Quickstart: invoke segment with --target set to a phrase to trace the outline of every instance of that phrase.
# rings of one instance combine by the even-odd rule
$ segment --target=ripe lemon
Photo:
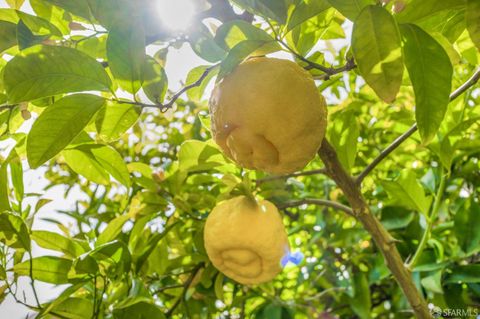
[[[249,59],[241,64],[230,74],[217,84],[210,99],[211,126],[214,139],[227,155],[242,167],[261,170],[271,173],[290,173],[304,168],[317,152],[325,134],[327,113],[325,100],[318,92],[313,79],[309,73],[292,61],[274,58],[259,57]]]
[[[280,215],[275,205],[266,200],[255,202],[245,196],[239,196],[221,203],[214,208],[207,219],[204,231],[204,239],[206,251],[213,265],[227,276],[240,283],[249,285],[262,283],[272,280],[281,270],[281,259],[289,250],[287,235]]]

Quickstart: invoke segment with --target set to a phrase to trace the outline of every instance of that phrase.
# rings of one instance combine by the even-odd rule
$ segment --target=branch
[[[308,199],[303,199],[292,201],[291,201],[278,205],[278,208],[281,209],[300,206],[306,204],[324,206],[329,207],[340,210],[346,213],[351,216],[355,216],[351,208],[347,206],[337,202],[328,200],[318,199],[310,199],[306,198]]]
[[[195,277],[200,270],[204,265],[203,261],[202,263],[200,263],[195,267],[190,275],[183,285],[183,290],[180,296],[166,313],[166,317],[171,317],[171,316],[182,300],[185,299],[186,294]]]
[[[414,133],[418,130],[417,124],[415,123],[404,133],[397,138],[374,159],[356,178],[354,182],[358,185],[360,185],[366,176],[384,159]],[[477,83],[480,79],[480,67],[466,82],[453,92],[451,93],[450,97],[450,101],[453,101],[468,89]]]
[[[325,169],[321,168],[323,169],[316,169],[314,170],[297,172],[289,174],[281,175],[268,176],[263,178],[258,179],[255,181],[257,186],[263,183],[276,180],[283,179],[287,179],[292,177],[307,176],[320,174],[324,174],[325,176],[326,172]]]
[[[395,278],[405,295],[417,318],[431,318],[427,303],[416,287],[410,272],[404,265],[403,260],[398,251],[395,245],[396,241],[387,231],[376,217],[372,214],[368,205],[362,195],[358,186],[352,176],[349,175],[342,166],[334,149],[325,138],[319,151],[319,155],[324,163],[328,173],[342,190],[351,205],[353,213],[358,220],[362,223],[364,227],[369,233],[384,257],[387,266]]]
[[[17,106],[19,104],[7,104],[3,105],[0,105],[0,112],[4,111],[2,110],[6,110],[9,109],[10,110]]]

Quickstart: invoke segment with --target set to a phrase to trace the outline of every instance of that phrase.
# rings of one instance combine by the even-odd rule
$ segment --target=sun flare
[[[172,30],[183,30],[187,29],[190,25],[195,11],[195,7],[192,0],[158,0],[157,11],[162,23],[168,28]]]

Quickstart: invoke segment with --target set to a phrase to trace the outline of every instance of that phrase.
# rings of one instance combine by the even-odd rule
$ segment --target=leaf
[[[186,170],[203,169],[207,163],[215,166],[219,163],[223,162],[223,157],[218,149],[210,144],[209,143],[195,140],[188,140],[183,143],[180,147],[178,154],[179,170]]]
[[[215,35],[215,41],[221,46],[228,50],[234,47],[238,44],[244,41],[248,40],[269,42],[274,40],[268,33],[261,29],[256,27],[245,21],[241,20],[235,20],[222,24],[218,29]]]
[[[131,267],[131,257],[127,245],[121,241],[116,240],[111,242],[101,245],[87,255],[92,257],[100,264],[102,269],[103,269],[112,276],[119,275],[123,275],[129,271]]]
[[[430,142],[433,138],[438,130],[445,115],[449,101],[453,69],[448,55],[440,44],[427,33],[420,28],[412,24],[401,25],[401,31],[403,39],[405,62],[414,89],[416,106],[415,111],[418,128],[424,144]]]
[[[166,318],[162,311],[158,307],[153,304],[149,303],[145,301],[139,301],[132,304],[128,304],[126,307],[118,308],[113,309],[113,318],[118,319],[162,319]]]
[[[79,244],[73,240],[62,235],[54,232],[46,231],[32,231],[31,237],[39,246],[43,248],[62,252],[70,257],[74,258],[77,257],[85,252],[84,248]]]
[[[106,142],[112,142],[119,139],[126,131],[136,123],[141,113],[141,107],[130,104],[112,103],[108,103],[102,108],[101,108],[96,117],[95,123],[99,138]]]
[[[44,256],[40,257],[36,257],[31,260],[27,260],[21,263],[14,265],[13,270],[17,275],[24,276],[30,276],[30,262],[32,262],[32,274],[34,279],[45,282],[55,284],[63,284],[68,283],[68,273],[72,264],[72,261],[68,259],[52,256]]]
[[[288,32],[300,24],[330,8],[330,4],[328,0],[306,0],[298,3],[295,7],[290,16],[288,20],[286,31]]]
[[[72,13],[87,20],[91,20],[91,13],[90,6],[93,1],[85,0],[72,0],[68,1],[62,0],[46,0],[46,1],[64,9],[67,11]]]
[[[350,298],[350,304],[354,312],[362,319],[366,319],[371,318],[370,314],[371,304],[370,292],[369,285],[367,277],[365,273],[357,270],[353,277],[353,284],[354,294],[353,298]]]
[[[368,84],[380,98],[389,103],[394,101],[401,85],[403,72],[403,61],[402,57],[400,37],[396,23],[392,16],[383,8],[376,6],[367,6],[360,14],[355,21],[352,34],[352,50],[360,73]]]
[[[26,251],[30,251],[31,247],[30,238],[27,226],[22,219],[18,216],[11,213],[3,212],[5,213],[0,213],[0,242],[1,242],[10,247],[18,249],[22,249]]]
[[[467,25],[467,29],[469,33],[470,37],[480,51],[480,2],[477,0],[467,0],[467,7],[465,12],[465,16]]]
[[[212,63],[216,62],[224,58],[227,53],[215,42],[214,38],[208,29],[202,24],[198,24],[194,31],[189,34],[189,42],[193,51],[200,57],[205,60]]]
[[[217,81],[221,80],[224,77],[228,74],[240,63],[247,58],[250,54],[263,55],[274,52],[279,50],[280,48],[278,43],[274,41],[270,41],[266,42],[261,40],[248,40],[242,42],[238,44],[230,50],[226,58],[222,61],[219,72],[217,77]]]
[[[6,163],[3,163],[0,167],[0,212],[3,211],[7,211],[11,209],[9,198],[8,177],[8,173],[7,168],[8,170]]]
[[[273,19],[283,24],[286,22],[289,5],[292,1],[284,0],[235,0],[233,1],[241,7],[254,14]]]
[[[101,171],[100,166],[114,178],[126,187],[130,187],[130,176],[126,165],[122,157],[116,150],[109,146],[89,144],[84,144],[71,149],[65,150],[63,153],[70,166],[79,174],[94,179],[94,174]],[[84,165],[83,160],[88,159],[88,165]],[[103,178],[99,178],[101,182]]]
[[[215,295],[218,300],[224,301],[224,292],[223,285],[224,277],[223,273],[219,272],[218,273],[215,279],[214,287]]]
[[[64,300],[49,311],[56,317],[72,319],[83,319],[92,315],[93,318],[94,309],[92,301],[85,298],[72,297]]]
[[[103,69],[102,65],[86,54],[72,48],[39,45],[29,48],[21,52],[8,62],[4,70],[4,77],[5,89],[11,103],[16,103],[64,93],[92,90],[109,90],[111,86],[111,82],[107,74]]]
[[[457,266],[452,269],[450,274],[445,278],[444,283],[480,283],[480,265],[476,264],[467,265]]]
[[[98,237],[95,245],[97,246],[97,247],[107,243],[115,239],[120,233],[124,224],[130,219],[130,217],[127,213],[126,215],[122,215],[117,217],[111,221],[109,223],[106,228],[102,231]]]
[[[143,27],[138,19],[132,18],[126,21],[121,21],[111,28],[106,42],[107,50],[107,58],[113,75],[121,88],[130,93],[134,94],[140,89],[143,79],[143,70],[146,56],[145,51],[145,36]]]
[[[16,45],[17,43],[17,28],[16,24],[9,22],[0,20],[0,53]]]
[[[12,184],[14,188],[15,196],[18,202],[21,203],[23,199],[24,195],[23,170],[22,163],[20,158],[14,148],[9,155],[9,162],[11,177]]]
[[[355,22],[355,20],[363,9],[367,6],[373,4],[373,1],[369,0],[327,0],[330,4],[332,6],[340,12],[344,16],[350,20]]]
[[[440,294],[443,294],[442,283],[441,284],[442,275],[442,271],[437,271],[431,275],[421,279],[421,283],[423,287],[429,291]]]
[[[25,0],[6,0],[7,4],[12,8],[16,9],[20,9],[23,4]]]
[[[145,94],[152,102],[157,103],[162,103],[168,88],[168,79],[164,69],[156,60],[150,57],[145,60],[143,74],[144,79],[142,87]]]
[[[359,136],[359,126],[353,111],[335,113],[332,117],[333,121],[333,125],[330,125],[328,132],[329,134],[329,139],[337,152],[340,161],[346,170],[349,171],[353,168],[357,152],[357,140]]]
[[[436,0],[410,0],[405,6],[404,10],[403,10],[396,15],[396,19],[399,23],[414,22],[418,21],[433,15],[443,10],[447,10],[458,9],[464,7],[466,0],[444,0],[440,1]]]
[[[427,215],[431,200],[425,196],[425,192],[420,183],[416,180],[415,173],[411,170],[403,170],[397,181],[381,181],[381,183],[391,198],[393,203],[400,206],[418,211],[423,214]]]
[[[386,206],[388,207],[383,208],[381,215],[382,216],[381,221],[384,226],[387,230],[401,229],[407,227],[414,218],[414,214],[409,210],[398,207]]]
[[[37,36],[32,33],[28,27],[24,24],[23,20],[20,20],[18,24],[17,25],[17,37],[18,47],[21,51],[29,47],[39,44],[48,38],[49,37],[45,35],[41,36]]]
[[[468,256],[472,255],[480,250],[480,234],[478,231],[478,226],[480,223],[480,205],[470,200],[470,206],[465,205],[465,207],[456,212],[454,219],[454,232],[460,246],[464,253]]]
[[[86,94],[76,94],[67,96],[59,100],[45,110],[34,123],[28,135],[27,142],[27,157],[31,168],[37,168],[60,152],[81,132],[90,121],[98,110],[104,105],[105,99],[96,95]]]
[[[16,11],[16,13],[21,22],[23,22],[28,29],[35,35],[52,36],[61,37],[62,33],[57,27],[47,20],[34,15],[28,14],[24,12],[20,11]]]
[[[218,67],[213,67],[215,68],[209,70],[208,74],[202,79],[200,85],[192,88],[187,91],[187,95],[190,100],[197,101],[201,101],[204,94],[206,88],[210,82],[213,77],[218,73]],[[198,81],[204,74],[207,70],[213,66],[202,65],[194,68],[188,73],[186,80],[185,85],[189,85],[194,83]]]
[[[95,158],[91,152],[85,152],[74,148],[62,151],[62,155],[64,159],[67,164],[72,170],[78,174],[84,176],[88,180],[98,184],[108,185],[110,181],[109,175],[103,167]]]

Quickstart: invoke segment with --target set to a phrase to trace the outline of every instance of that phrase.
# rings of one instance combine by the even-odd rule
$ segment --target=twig
[[[183,285],[183,290],[180,296],[166,313],[166,317],[171,317],[171,316],[182,300],[184,300],[187,292],[195,277],[200,270],[204,265],[204,263],[199,263],[193,270],[192,272],[188,278]]]
[[[329,174],[343,192],[350,203],[353,213],[369,233],[384,257],[386,265],[390,270],[404,293],[417,318],[423,319],[431,317],[426,301],[417,289],[410,272],[404,265],[403,260],[398,251],[395,245],[396,240],[392,237],[375,216],[371,213],[370,209],[353,177],[346,172],[339,160],[335,150],[325,138],[318,153],[324,163]]]
[[[442,173],[434,204],[431,213],[427,218],[427,226],[424,232],[420,242],[415,253],[413,257],[406,267],[412,270],[419,260],[424,250],[430,236],[432,228],[440,207],[442,200],[443,194],[445,190],[446,182],[446,176],[442,171]]]
[[[183,284],[175,284],[177,285],[172,285],[161,287],[153,292],[153,294],[157,294],[162,292],[166,290],[172,289],[179,288],[183,287]]]
[[[11,109],[10,110],[17,106],[19,104],[7,104],[3,105],[0,105],[0,112],[7,109]]]
[[[292,201],[277,205],[279,209],[281,209],[300,206],[306,204],[314,205],[325,206],[340,210],[352,216],[354,216],[354,214],[353,210],[349,207],[340,203],[328,200],[318,199],[310,199],[306,198],[308,199],[303,199]]]
[[[316,169],[314,170],[297,172],[289,174],[268,176],[263,178],[258,179],[255,181],[256,185],[259,185],[266,182],[282,179],[287,179],[293,177],[307,176],[321,174],[326,174],[326,173],[325,169],[321,168],[323,169]]]
[[[416,132],[418,128],[416,122],[404,133],[396,139],[375,158],[356,178],[354,182],[358,185],[360,185],[366,176],[384,159],[414,133]],[[451,93],[450,97],[450,101],[453,101],[468,89],[477,83],[480,79],[480,67],[468,80],[453,92]]]
[[[30,250],[28,251],[29,257],[29,270],[30,282],[33,292],[34,297],[37,305],[39,309],[42,309],[34,283],[33,272],[33,260],[31,251]]]

